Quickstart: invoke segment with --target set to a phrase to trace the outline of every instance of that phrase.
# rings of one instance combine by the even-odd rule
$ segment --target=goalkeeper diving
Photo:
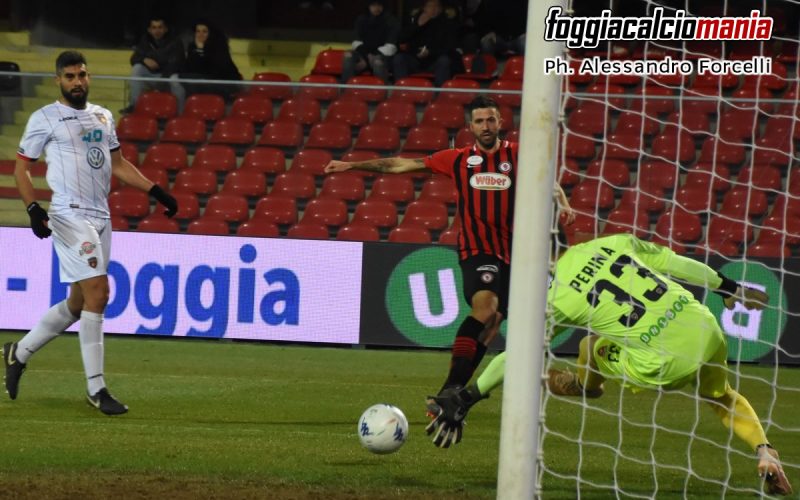
[[[763,309],[770,299],[765,292],[740,285],[700,262],[678,255],[668,248],[640,240],[631,234],[619,234],[589,241],[570,248],[559,257],[548,293],[548,324],[556,333],[569,327],[586,328],[591,333],[580,341],[577,373],[564,370],[550,370],[547,384],[552,394],[592,398],[601,397],[605,379],[614,379],[633,389],[674,390],[691,384],[724,424],[752,448],[758,459],[758,471],[770,494],[791,495],[792,488],[783,470],[777,452],[770,444],[758,417],[746,398],[735,391],[728,382],[726,338],[712,313],[682,286],[670,277],[707,288],[721,295],[727,308],[732,309],[737,302],[749,309]],[[434,398],[440,410],[427,429],[437,447],[447,447],[460,441],[465,417],[470,408],[503,382],[506,353],[502,353],[494,358],[474,384],[449,389]]]

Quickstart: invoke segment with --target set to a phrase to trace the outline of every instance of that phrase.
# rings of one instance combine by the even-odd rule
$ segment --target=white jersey
[[[111,152],[120,148],[112,115],[109,110],[87,102],[85,109],[78,110],[57,101],[36,111],[30,116],[18,150],[18,157],[31,161],[37,160],[44,151],[46,155],[47,170],[46,179],[53,193],[49,213],[67,214],[76,210],[95,217],[109,218],[108,198],[111,180]]]

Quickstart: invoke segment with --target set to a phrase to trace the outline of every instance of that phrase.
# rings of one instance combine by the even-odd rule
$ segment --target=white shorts
[[[62,215],[50,214],[49,226],[52,231],[55,250],[59,258],[60,281],[67,283],[73,283],[97,276],[106,275],[110,257],[112,227],[109,219],[97,218],[76,213],[72,215]]]

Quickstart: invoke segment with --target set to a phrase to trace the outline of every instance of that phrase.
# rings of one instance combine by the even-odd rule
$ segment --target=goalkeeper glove
[[[426,433],[433,436],[432,441],[435,446],[442,448],[448,448],[452,445],[460,442],[462,437],[464,420],[470,408],[479,401],[484,398],[474,385],[466,388],[456,386],[444,389],[436,397],[430,397],[438,407],[438,412],[435,417],[426,428]]]
[[[178,208],[177,200],[171,195],[165,191],[159,186],[154,184],[152,188],[149,190],[149,194],[151,195],[167,209],[163,214],[170,218],[174,216],[177,212]]]
[[[47,212],[35,201],[27,206],[27,211],[29,215],[31,223],[31,227],[34,233],[38,238],[42,239],[51,236],[52,231],[45,223],[45,221],[50,221]]]
[[[733,309],[737,302],[742,304],[747,309],[763,310],[766,305],[769,301],[769,296],[764,292],[753,288],[738,286],[735,293],[723,299],[724,304],[727,309]]]

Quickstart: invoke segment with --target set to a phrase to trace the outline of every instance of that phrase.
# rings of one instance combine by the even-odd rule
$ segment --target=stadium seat
[[[311,149],[307,148],[297,152],[293,159],[290,170],[293,172],[299,172],[308,173],[316,176],[320,176],[324,175],[324,168],[333,158],[331,152],[323,149]]]
[[[463,127],[466,121],[464,108],[460,103],[436,101],[427,105],[420,123],[422,125],[429,125],[443,127],[455,130]]]
[[[246,151],[240,168],[242,170],[251,170],[261,172],[265,174],[278,174],[286,171],[285,157],[284,153],[280,149],[269,147],[261,147],[257,146],[251,148]]]
[[[429,200],[418,200],[410,202],[406,208],[403,220],[403,224],[412,224],[421,226],[431,230],[442,230],[448,227],[449,221],[447,209],[445,204],[441,202]]]
[[[570,198],[570,205],[575,209],[588,209],[595,210],[609,209],[614,206],[615,200],[614,191],[610,185],[600,181],[589,179],[585,179],[573,188]]]
[[[418,200],[421,201],[434,201],[452,205],[456,203],[458,198],[458,193],[452,180],[446,176],[440,175],[432,175],[423,185]]]
[[[501,80],[513,80],[522,81],[524,72],[524,56],[512,56],[507,59],[502,72],[498,78]]]
[[[191,166],[195,170],[199,169],[219,172],[226,172],[236,169],[236,154],[234,150],[231,146],[222,144],[210,144],[199,147],[195,153]]]
[[[276,119],[282,121],[294,121],[306,126],[310,126],[321,121],[321,107],[319,101],[311,98],[294,98],[284,101],[280,108]]]
[[[466,54],[462,56],[462,61],[466,72],[462,73],[456,74],[454,78],[459,79],[466,79],[482,81],[489,81],[495,79],[498,67],[496,58],[490,54]]]
[[[430,233],[426,228],[420,226],[408,225],[401,225],[394,228],[389,232],[388,241],[392,242],[401,243],[430,244],[432,241]]]
[[[590,162],[587,166],[585,174],[586,178],[602,180],[614,187],[624,187],[630,185],[630,172],[627,164],[621,160],[605,159],[597,159]]]
[[[304,224],[309,223],[337,227],[346,224],[348,220],[348,212],[346,202],[341,199],[330,197],[319,197],[309,200],[305,207],[301,221]]]
[[[418,151],[428,153],[432,153],[439,150],[448,149],[449,145],[449,136],[447,131],[444,127],[428,125],[420,125],[410,129],[405,142],[402,148],[401,152]]]
[[[224,98],[217,94],[196,94],[189,96],[186,100],[182,116],[197,118],[207,122],[221,119],[225,114],[226,107]]]
[[[265,174],[262,172],[250,169],[238,169],[230,172],[226,175],[221,192],[233,194],[248,197],[259,197],[265,194],[267,182]]]
[[[771,164],[781,167],[785,167],[789,165],[792,159],[791,152],[794,149],[792,137],[787,134],[782,135],[765,135],[754,140],[752,158],[754,163],[761,164]]]
[[[748,185],[738,185],[729,190],[725,195],[720,210],[720,214],[737,218],[758,217],[766,213],[769,205],[766,193],[763,191]]]
[[[782,243],[774,241],[762,242],[757,241],[753,244],[748,246],[746,252],[746,256],[750,258],[756,257],[761,258],[787,258],[791,257],[791,252],[790,247]]]
[[[581,179],[579,163],[571,158],[565,158],[558,171],[557,182],[563,187],[571,187],[579,183]]]
[[[450,227],[440,233],[437,243],[443,245],[457,246],[458,241],[458,237],[459,229],[456,227]]]
[[[575,220],[571,225],[562,226],[565,234],[570,245],[572,245],[595,238],[599,234],[598,221],[593,212],[589,213],[578,211],[576,214]]]
[[[134,217],[138,218],[147,216],[150,212],[150,198],[148,193],[132,187],[123,187],[110,193],[108,200],[109,209],[112,214],[127,217]]]
[[[498,104],[512,107],[513,108],[521,108],[522,97],[521,93],[500,93],[491,95]],[[493,90],[516,91],[522,91],[522,80],[494,80],[488,87]]]
[[[597,76],[595,83],[602,85],[607,82],[612,85],[633,86],[638,86],[642,81],[642,77],[634,74],[611,74],[607,75],[602,73]]]
[[[675,188],[679,173],[678,166],[673,163],[662,162],[658,161],[645,161],[639,166],[638,175],[638,187],[647,192],[653,192],[656,188],[659,192],[665,190],[671,190]]]
[[[360,127],[366,125],[369,121],[369,110],[367,105],[364,101],[344,98],[346,99],[339,99],[330,103],[327,109],[323,122],[331,122],[345,124],[354,127]]]
[[[735,165],[741,164],[745,158],[745,147],[741,144],[733,144],[712,136],[704,140],[698,162],[720,162]]]
[[[719,90],[715,88],[700,87],[698,88],[684,89],[681,109],[685,111],[697,112],[709,114],[716,114],[724,110],[719,97]]]
[[[774,114],[774,104],[770,102],[773,97],[771,92],[766,88],[742,87],[732,92],[731,97],[734,99],[734,106],[740,108],[758,108],[762,113],[770,114]],[[736,99],[752,99],[749,101],[735,100]]]
[[[187,191],[191,193],[203,195],[209,195],[217,192],[217,177],[215,172],[210,170],[190,168],[182,170],[177,174],[174,185],[174,189],[179,190]]]
[[[407,203],[414,199],[415,193],[413,181],[411,175],[393,174],[385,174],[376,178],[371,188],[369,199],[387,199],[396,203]]]
[[[365,161],[380,158],[380,154],[378,152],[369,150],[352,150],[342,155],[341,161],[355,162],[356,161]],[[364,172],[368,174],[373,174],[370,172]]]
[[[342,151],[348,149],[351,145],[351,130],[348,124],[340,122],[324,122],[313,125],[309,133],[309,136],[304,146],[306,148],[315,148]]]
[[[571,132],[582,135],[604,135],[611,127],[612,119],[605,105],[591,102],[584,102],[576,109],[570,113],[566,123],[567,129]]]
[[[603,234],[633,233],[640,238],[646,238],[649,234],[649,217],[647,212],[639,207],[631,207],[621,206],[614,209],[609,213],[608,218],[603,230]]]
[[[143,176],[166,190],[169,190],[169,177],[167,171],[163,168],[152,166],[145,166],[141,167],[138,167]],[[116,188],[112,186],[112,190]],[[117,179],[115,176],[113,179]]]
[[[408,128],[417,125],[417,115],[414,103],[393,101],[383,101],[377,106],[375,114],[372,121],[373,124],[380,124],[389,125],[400,128]]]
[[[165,120],[177,116],[177,100],[175,96],[169,92],[153,91],[146,91],[141,94],[135,103],[134,114],[138,115],[149,116],[161,120]]]
[[[359,203],[356,207],[352,222],[363,222],[381,228],[390,228],[396,226],[398,221],[397,210],[396,206],[391,200],[385,199],[374,199],[370,198]]]
[[[362,100],[368,102],[380,102],[386,99],[386,90],[382,89],[359,88],[353,86],[382,86],[386,84],[378,77],[367,75],[358,75],[352,77],[346,82],[347,86],[343,94],[344,97]]]
[[[706,241],[704,244],[698,245],[695,249],[695,255],[703,255],[705,254],[710,256],[719,255],[726,257],[732,257],[740,255],[740,245],[730,240],[714,240],[710,241]]]
[[[690,169],[685,178],[684,185],[697,185],[707,189],[710,183],[712,191],[720,193],[727,191],[731,185],[731,176],[729,167],[723,163],[717,163],[699,162]]]
[[[313,74],[323,74],[327,75],[340,76],[342,73],[345,50],[337,49],[326,49],[317,54],[314,65],[311,72]]]
[[[296,199],[308,199],[313,198],[316,194],[316,189],[313,175],[302,172],[295,172],[291,170],[290,171],[279,174],[275,179],[270,195],[279,195]]]
[[[223,220],[217,218],[204,216],[189,223],[187,230],[187,234],[200,235],[229,235],[229,230],[228,223]]]
[[[566,156],[568,157],[586,160],[594,158],[596,151],[595,142],[591,139],[586,138],[578,135],[565,132],[563,135],[564,147]],[[474,142],[474,138],[473,136],[472,142]]]
[[[208,201],[205,208],[204,217],[215,217],[230,222],[242,222],[249,219],[249,209],[247,199],[242,195],[230,193],[220,192],[209,197]]]
[[[120,151],[123,158],[127,160],[135,166],[139,167],[139,154],[137,146],[135,144],[127,142],[121,142],[120,147]]]
[[[239,225],[236,232],[237,236],[248,237],[280,237],[279,227],[273,223],[270,223],[266,221],[258,220],[250,220]]]
[[[764,136],[779,136],[783,138],[787,137],[791,137],[796,140],[800,138],[800,126],[798,126],[797,120],[793,118],[784,116],[772,116],[767,121],[764,130]]]
[[[400,145],[400,139],[397,127],[385,124],[377,123],[372,123],[360,129],[358,136],[355,142],[354,148],[362,150],[377,150],[387,152],[393,152],[397,151]]]
[[[684,130],[679,131],[674,127],[667,129],[661,134],[654,138],[651,149],[651,155],[660,160],[671,162],[689,163],[693,161],[696,154],[696,150],[694,140],[691,134]]]
[[[697,242],[702,236],[702,222],[700,218],[697,214],[685,211],[676,207],[661,215],[658,219],[655,228],[655,235],[666,241],[674,241],[684,244]]]
[[[144,159],[141,164],[141,168],[157,168],[165,170],[180,170],[186,167],[188,163],[186,148],[182,144],[172,143],[156,143],[148,146]]]
[[[703,113],[688,111],[680,112],[676,111],[667,116],[666,123],[663,133],[675,134],[677,130],[691,134],[693,136],[701,138],[710,135],[710,123],[708,115]]]
[[[260,199],[257,203],[252,219],[280,225],[291,225],[297,223],[298,219],[298,213],[295,198],[277,195],[269,195]]]
[[[780,61],[773,59],[772,64],[772,73],[763,75],[745,75],[742,84],[742,88],[763,88],[774,91],[779,91],[784,89],[787,85],[787,67]]]
[[[339,228],[336,236],[336,240],[343,241],[379,241],[380,239],[379,233],[376,227],[368,224],[356,222],[350,222],[350,223]]]
[[[223,118],[215,123],[213,130],[209,139],[209,144],[225,144],[235,146],[247,146],[253,144],[255,137],[254,125],[251,121],[240,118]]]
[[[130,229],[129,224],[127,218],[121,215],[111,214],[110,218],[112,226],[112,231],[127,231]]]
[[[454,148],[460,148],[475,145],[475,138],[470,129],[468,128],[461,128],[456,134],[454,140]]]
[[[762,221],[763,227],[759,236],[759,240],[764,241],[784,241],[789,245],[795,246],[800,244],[800,218],[790,213],[785,214],[777,212],[773,209],[772,213]]]
[[[437,94],[436,101],[447,101],[457,103],[465,106],[475,98],[480,90],[480,85],[476,80],[458,79],[453,79],[444,82],[441,88],[443,90]],[[467,92],[464,90],[471,90]]]
[[[669,98],[675,95],[674,91],[668,87],[653,85],[648,85],[638,88],[635,92],[635,96],[642,96],[631,99],[630,111],[639,113],[643,112],[648,116],[652,117],[673,112],[675,108],[675,99]]]
[[[302,144],[304,137],[302,124],[292,121],[283,121],[277,120],[267,123],[264,127],[262,134],[257,143],[260,146],[267,146],[278,147],[289,150],[295,149]]]
[[[776,167],[769,165],[755,165],[752,167],[745,167],[740,170],[737,176],[737,182],[751,185],[756,188],[765,190],[782,191],[782,178],[781,171]]]
[[[177,142],[189,144],[198,144],[206,141],[206,125],[202,119],[180,116],[171,119],[167,122],[161,137],[161,142]]]
[[[332,101],[338,97],[338,79],[332,75],[316,74],[309,74],[300,78],[299,82],[314,84],[320,84],[325,86],[299,86],[296,95],[297,98],[309,98],[321,101]]]
[[[691,85],[691,88],[696,88],[703,87],[718,90],[729,90],[735,87],[739,84],[739,80],[738,76],[730,73],[723,75],[719,75],[711,73],[698,73],[694,75],[694,79]]]
[[[304,239],[325,240],[329,238],[329,231],[327,227],[321,224],[314,224],[310,223],[299,223],[290,227],[287,232],[287,236],[291,238]]]
[[[147,115],[130,114],[122,117],[118,123],[117,128],[117,136],[120,141],[145,142],[154,142],[158,137],[158,124],[155,118]]]
[[[233,103],[231,109],[229,116],[233,118],[237,118],[249,120],[255,124],[263,124],[271,120],[273,116],[273,105],[271,100],[265,96],[254,94],[238,96]]]
[[[288,83],[292,80],[287,74],[276,72],[261,72],[254,74],[253,81],[264,82],[270,82],[274,84],[270,85],[255,85],[249,87],[250,91],[248,94],[274,100],[282,100],[290,98],[293,93],[292,86]],[[286,85],[277,85],[282,82],[286,82]]]
[[[155,212],[139,222],[137,226],[137,231],[157,233],[179,233],[180,231],[178,222],[174,219],[171,219],[158,212]]]
[[[737,244],[752,241],[754,232],[753,225],[743,220],[733,220],[723,216],[719,216],[710,218],[707,229],[707,243],[714,243],[731,242]]]
[[[347,202],[359,202],[364,199],[365,193],[365,188],[363,178],[352,172],[347,171],[330,174],[325,177],[323,183],[319,196],[341,199]]]
[[[629,208],[636,207],[640,210],[656,214],[663,212],[666,205],[664,192],[659,188],[652,187],[649,191],[635,186],[631,188],[625,188],[618,206],[619,208],[624,207]]]
[[[603,145],[605,151],[600,154],[610,159],[635,160],[639,159],[642,154],[642,138],[640,134],[621,134],[613,133],[608,135]],[[592,148],[595,146],[592,140]]]
[[[740,142],[744,140],[752,140],[757,134],[759,126],[756,109],[743,109],[733,108],[722,113],[719,118],[718,123],[718,133],[721,138],[729,142]]]
[[[412,90],[404,89],[404,87],[421,87],[433,89],[433,83],[428,79],[413,77],[405,77],[395,82],[394,87],[387,101],[396,102],[405,102],[425,105],[431,102],[434,98],[434,90]]]
[[[178,211],[174,217],[175,219],[186,220],[191,220],[199,217],[199,201],[197,197],[194,193],[187,191],[178,189],[177,184],[170,194],[175,197],[178,203]]]
[[[626,95],[628,92],[625,88],[619,85],[614,85],[596,84],[589,85],[585,90],[586,93],[593,94],[597,94],[592,99],[602,102],[607,102],[610,107],[620,110],[626,109]]]
[[[716,198],[712,190],[707,186],[693,184],[681,186],[675,193],[675,201],[679,207],[686,211],[696,213],[716,210]]]

